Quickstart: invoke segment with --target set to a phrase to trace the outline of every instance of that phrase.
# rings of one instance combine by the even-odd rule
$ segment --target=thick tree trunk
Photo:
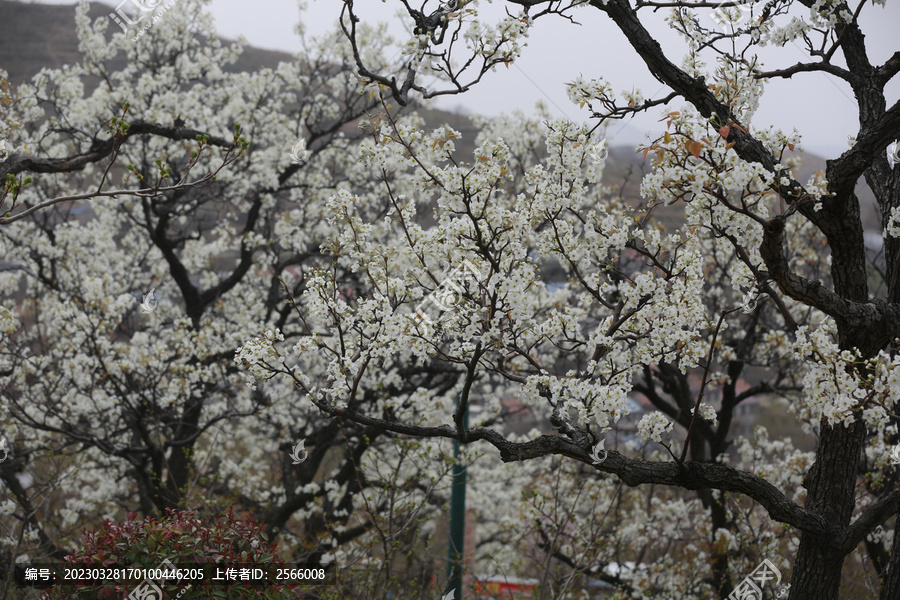
[[[847,552],[838,542],[838,534],[848,526],[855,506],[855,494],[861,454],[867,429],[857,414],[857,420],[847,426],[840,424],[828,425],[823,418],[820,422],[820,435],[815,462],[803,481],[808,493],[805,507],[824,517],[831,529],[825,534],[802,532],[799,550],[794,564],[789,600],[838,600],[842,569]],[[832,276],[835,294],[848,300],[864,303],[869,300],[862,224],[858,199],[852,191],[827,203],[821,228],[827,237],[832,254]],[[848,325],[837,318],[838,342],[841,349],[859,349],[865,358],[876,355],[880,348],[868,328]],[[829,175],[835,163],[829,160]]]
[[[883,586],[878,600],[895,600],[900,597],[900,517],[897,517],[895,524],[893,542],[890,559],[883,575]]]
[[[837,545],[837,532],[849,524],[855,501],[854,497],[859,459],[865,435],[865,427],[860,421],[847,426],[840,425],[829,426],[822,422],[819,443],[814,464],[803,483],[809,492],[805,506],[826,518],[832,528],[827,534],[821,535],[802,533],[799,551],[793,566],[789,600],[837,600],[840,586],[842,567],[846,552]]]

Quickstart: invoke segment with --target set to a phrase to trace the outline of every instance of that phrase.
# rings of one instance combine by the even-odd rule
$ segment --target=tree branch
[[[744,494],[753,499],[766,509],[772,518],[802,530],[820,534],[835,533],[823,517],[791,502],[774,486],[758,476],[718,464],[686,461],[681,465],[627,458],[615,451],[609,451],[607,460],[595,466],[588,448],[584,448],[561,436],[544,435],[526,442],[511,442],[493,429],[477,427],[467,430],[468,443],[483,440],[498,448],[502,462],[513,462],[532,459],[555,454],[569,457],[591,465],[595,468],[618,476],[623,482],[632,487],[643,484],[661,484],[693,490],[707,488]],[[328,405],[311,397],[314,404],[326,413],[366,425],[417,437],[443,437],[453,439],[459,438],[456,428],[448,425],[436,426],[418,426],[388,421],[363,415],[345,408]]]
[[[840,546],[847,555],[854,550],[865,538],[870,532],[900,511],[900,489],[895,489],[886,495],[879,498],[871,505],[852,523],[846,528],[840,542]]]
[[[852,328],[860,328],[866,330],[870,336],[874,345],[880,348],[900,335],[900,305],[890,304],[879,298],[866,303],[856,302],[843,298],[825,287],[818,281],[812,282],[791,271],[784,252],[784,216],[778,216],[771,219],[766,223],[760,253],[768,269],[769,274],[783,292],[794,299],[816,308],[832,317],[840,323]]]
[[[858,85],[862,83],[861,78],[847,70],[830,63],[819,62],[821,63],[799,63],[787,68],[757,73],[755,77],[759,79],[779,77],[784,78],[791,78],[795,73],[806,72],[825,72],[836,76],[846,81],[852,85]]]
[[[212,182],[215,175],[210,173],[192,182],[174,184],[170,186],[147,188],[133,190],[125,189],[106,191],[97,191],[58,197],[33,206],[23,211],[7,217],[0,217],[0,225],[8,224],[19,220],[35,212],[59,203],[103,197],[133,196],[142,197],[153,197],[165,192],[182,190],[197,187],[204,187]]]
[[[119,136],[114,136],[94,146],[87,152],[66,158],[41,158],[20,154],[12,154],[0,163],[0,181],[5,181],[7,174],[17,174],[21,172],[50,173],[71,172],[81,170],[88,164],[97,162],[109,156],[121,142],[130,137],[150,134],[174,140],[196,140],[197,136],[209,135],[204,132],[184,127],[165,126],[155,123],[137,121],[129,124],[127,131]],[[233,148],[233,142],[220,137],[209,136],[208,144],[224,148]]]

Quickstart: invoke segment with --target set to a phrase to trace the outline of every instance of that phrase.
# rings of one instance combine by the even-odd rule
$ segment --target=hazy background
[[[539,18],[521,58],[508,69],[500,67],[466,94],[438,99],[435,106],[449,110],[495,115],[517,109],[532,113],[536,101],[543,100],[554,114],[582,121],[589,115],[568,100],[564,84],[577,76],[606,78],[616,91],[639,88],[647,98],[654,97],[664,88],[651,75],[610,19],[596,9],[582,6],[573,13],[580,27],[553,15]],[[803,148],[828,157],[836,156],[848,148],[847,138],[857,132],[856,106],[849,85],[822,73],[800,73],[791,80],[769,82],[753,125],[759,127],[769,124],[788,131],[796,128],[803,136]],[[303,10],[303,21],[308,37],[329,29],[336,23],[343,5],[343,0],[314,0],[305,3],[294,0],[212,0],[211,9],[221,36],[232,38],[243,36],[252,46],[295,53],[303,50],[295,28]],[[888,0],[885,9],[867,1],[860,18],[873,64],[882,64],[897,48],[900,0]],[[615,144],[637,144],[647,131],[659,131],[661,107],[629,121],[610,122],[608,133]],[[359,0],[357,10],[369,22],[384,21],[390,23],[393,36],[406,40],[408,34],[408,14],[403,22],[397,17],[403,6],[392,1]],[[676,65],[680,62],[685,47],[679,38],[664,23],[668,8],[655,13],[643,8],[640,13]],[[760,48],[761,60],[768,70],[810,60],[800,47],[790,43],[784,48]],[[518,8],[498,0],[492,3],[482,0],[479,9],[484,22],[496,22],[497,16]],[[895,80],[889,88],[889,106],[900,96],[900,82]],[[701,19],[712,26],[711,9],[697,9]],[[77,4],[77,0],[47,0],[44,4]],[[429,0],[427,12],[436,9],[438,0]],[[840,52],[836,53],[834,63],[844,64]],[[670,110],[677,109],[683,102],[677,101]],[[756,1],[757,10],[764,4]]]

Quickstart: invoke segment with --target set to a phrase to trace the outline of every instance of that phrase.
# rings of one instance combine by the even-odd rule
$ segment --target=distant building
[[[487,600],[529,600],[534,598],[534,589],[539,583],[538,579],[497,576],[476,576],[474,586],[476,598]]]

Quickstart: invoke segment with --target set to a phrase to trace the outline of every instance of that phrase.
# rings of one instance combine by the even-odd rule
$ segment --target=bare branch
[[[66,158],[41,158],[20,154],[12,154],[0,163],[0,181],[6,180],[7,174],[17,174],[21,172],[50,173],[71,172],[81,170],[88,164],[97,162],[110,155],[122,141],[133,136],[150,134],[174,140],[196,140],[198,136],[207,136],[205,132],[183,127],[166,126],[142,121],[131,122],[126,132],[94,145],[87,152]],[[225,148],[233,148],[233,142],[220,137],[208,136],[209,145]]]
[[[0,226],[20,220],[35,212],[59,203],[103,197],[133,196],[142,197],[155,197],[165,192],[201,187],[211,184],[215,176],[210,173],[192,182],[180,183],[170,186],[137,189],[135,190],[124,189],[108,191],[97,191],[58,197],[33,206],[23,211],[7,217],[0,217]]]
[[[861,79],[848,70],[829,63],[822,62],[818,63],[798,63],[790,67],[769,71],[760,72],[754,75],[757,79],[761,79],[778,77],[783,78],[789,78],[798,73],[805,72],[825,72],[836,76],[854,85],[861,83]]]
[[[862,327],[868,331],[875,345],[882,347],[900,335],[900,306],[877,299],[866,303],[856,302],[843,298],[825,287],[818,281],[810,281],[791,271],[784,252],[784,216],[777,216],[766,223],[760,253],[768,269],[769,274],[783,292],[794,299],[819,309],[841,323],[851,327]]]
[[[840,544],[845,553],[850,553],[877,527],[900,511],[900,489],[895,489],[889,493],[879,498],[871,505],[852,523],[844,531]]]
[[[593,467],[615,475],[631,487],[643,484],[662,484],[694,490],[708,488],[745,494],[760,503],[773,519],[813,533],[829,533],[831,528],[823,517],[791,502],[774,486],[758,476],[720,464],[685,461],[682,465],[627,458],[615,451],[609,451],[607,460]],[[482,426],[465,431],[466,443],[483,440],[498,448],[502,462],[513,462],[538,458],[549,455],[561,455],[593,465],[589,450],[562,436],[544,435],[523,443],[511,442],[494,430]],[[323,412],[362,424],[416,437],[441,437],[456,439],[461,437],[455,426],[422,426],[410,425],[367,416],[345,408],[329,405],[311,398]]]

